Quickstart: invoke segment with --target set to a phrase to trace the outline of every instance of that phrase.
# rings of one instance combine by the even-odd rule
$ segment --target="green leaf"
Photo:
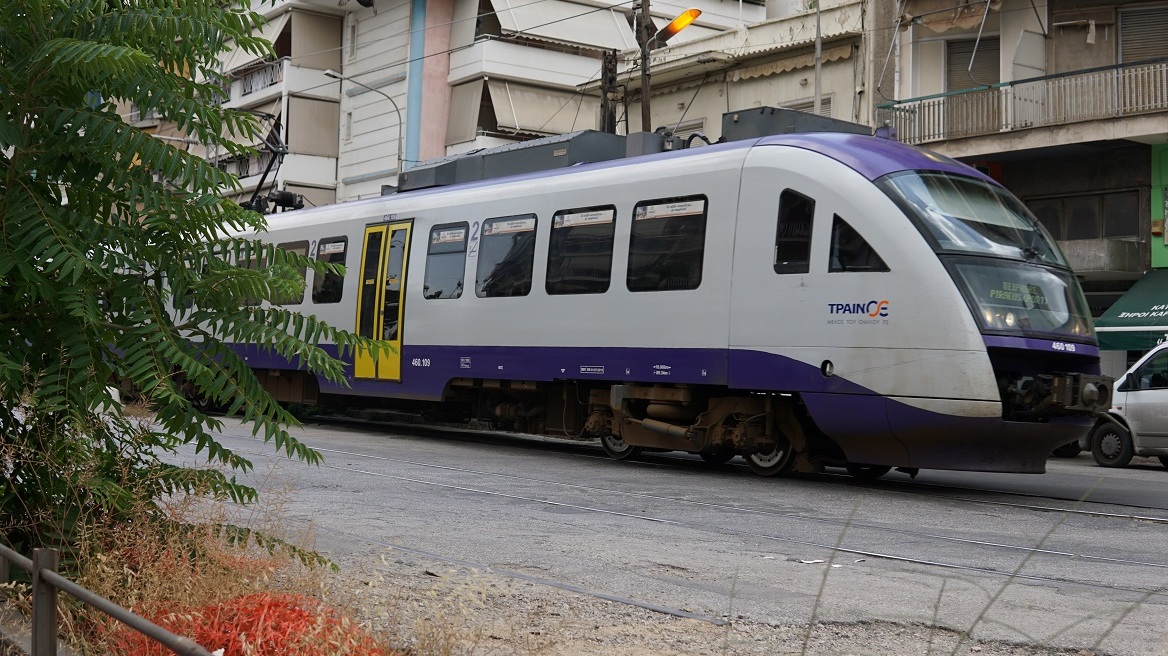
[[[216,441],[223,422],[200,411],[205,400],[230,408],[274,449],[307,463],[319,463],[322,456],[287,432],[297,421],[269,395],[231,345],[250,341],[329,379],[343,383],[343,367],[317,345],[324,340],[344,349],[372,344],[311,317],[269,304],[281,295],[302,291],[304,270],[325,271],[331,266],[234,234],[263,232],[265,219],[218,195],[239,186],[237,179],[174,145],[135,129],[121,118],[119,102],[158,112],[184,134],[239,156],[255,152],[235,141],[248,142],[265,129],[253,115],[218,105],[219,57],[234,43],[252,52],[271,53],[271,45],[254,35],[264,19],[239,0],[138,0],[116,3],[93,0],[12,0],[0,14],[0,306],[0,449],[5,455],[6,476],[0,487],[0,526],[11,545],[77,545],[89,526],[117,524],[140,512],[160,513],[158,500],[177,494],[208,495],[251,504],[257,492],[225,472],[249,472],[253,463]],[[155,422],[146,428],[110,408],[110,384],[151,404]],[[163,459],[182,445],[191,445],[208,462],[191,466],[172,465]],[[272,266],[248,268],[249,261],[262,259]]]

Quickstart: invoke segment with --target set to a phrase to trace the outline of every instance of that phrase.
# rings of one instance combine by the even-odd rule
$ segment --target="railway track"
[[[926,496],[976,504],[1050,512],[1062,512],[1103,518],[1126,519],[1168,525],[1168,509],[1150,509],[1141,505],[1095,501],[1077,496],[1055,495],[1040,495],[982,487],[960,486],[894,478],[895,474],[876,481],[860,481],[840,470],[830,469],[817,477],[840,481],[841,484],[899,492],[917,499]],[[574,453],[607,461],[611,460],[594,440],[580,440],[574,437],[536,436],[489,430],[482,430],[411,423],[355,419],[346,417],[312,417],[311,422],[324,426],[334,426],[422,437],[431,437],[487,444],[507,443],[530,449],[540,449]],[[635,461],[636,466],[675,468],[690,471],[707,471],[714,470],[750,473],[750,469],[738,459],[726,464],[712,466],[695,456],[678,452],[647,452]],[[1004,495],[1033,501],[1007,501],[979,498],[962,494]],[[1128,508],[1142,512],[1115,512],[1091,507]]]
[[[991,506],[1011,512],[1040,514],[1051,527],[1040,542],[979,539],[876,522],[762,505],[698,500],[677,496],[462,467],[313,445],[327,456],[324,467],[351,476],[377,477],[480,496],[613,516],[630,521],[668,524],[699,532],[735,535],[745,540],[823,550],[835,558],[843,555],[948,571],[973,573],[1061,585],[1070,585],[1148,596],[1166,596],[1165,586],[1109,584],[1097,570],[1104,568],[1139,568],[1157,572],[1168,569],[1168,563],[1153,559],[1125,558],[1105,553],[1047,547],[1047,539],[1068,518],[1077,517],[1084,521],[1132,521],[1166,525],[1168,517],[1145,512],[1121,512],[1074,500],[1062,507],[1050,503],[1068,501],[1051,498],[1040,504],[1021,494],[1017,500],[980,499],[970,495],[1001,492],[903,482],[863,484],[841,477],[823,477],[834,492],[903,496],[930,503],[966,506]],[[602,457],[599,447],[584,443],[532,440],[511,435],[441,428],[330,420],[328,424],[373,431],[393,430],[396,434],[479,443],[517,442],[531,448]],[[613,463],[613,467],[624,466],[693,470],[710,468],[696,459],[655,453],[640,463]],[[1017,568],[1007,569],[983,565],[982,551],[1021,555]],[[933,543],[952,557],[922,558],[899,546],[924,542]],[[691,508],[714,512],[723,522],[694,521]],[[327,463],[330,453],[335,459],[367,463],[342,465]],[[776,484],[744,474],[752,486]],[[1028,566],[1040,559],[1049,566],[1037,570]],[[538,491],[523,494],[513,491],[520,486]],[[775,530],[748,529],[743,526],[772,526]],[[656,512],[640,511],[648,500]],[[810,537],[816,535],[839,536],[836,540]],[[1067,567],[1077,568],[1078,575],[1066,575]],[[271,455],[257,451],[248,454],[261,457]],[[1052,524],[1050,513],[1062,513]],[[1152,580],[1168,579],[1157,574]]]

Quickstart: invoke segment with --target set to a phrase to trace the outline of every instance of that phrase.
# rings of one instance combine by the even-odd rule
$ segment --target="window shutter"
[[[946,91],[953,91],[985,85],[991,85],[1000,82],[1000,40],[996,37],[982,39],[979,44],[976,40],[952,40],[946,42],[946,56],[947,68]],[[973,62],[972,72],[969,70],[971,58]],[[974,48],[977,43],[976,57],[974,57]]]
[[[1120,37],[1121,61],[1127,63],[1159,58],[1168,57],[1168,41],[1165,37],[1165,32],[1168,27],[1168,7],[1147,8],[1124,10],[1120,11]]]

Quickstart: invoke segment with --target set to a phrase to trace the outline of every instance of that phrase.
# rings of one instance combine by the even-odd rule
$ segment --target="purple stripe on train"
[[[1045,351],[1063,354],[1094,358],[1099,357],[1099,348],[1095,345],[1076,342],[1070,342],[1047,338],[1043,339],[1022,337],[1015,337],[991,335],[984,335],[983,340],[987,347],[1008,348],[1035,351]]]
[[[402,351],[402,382],[351,379],[350,388],[321,381],[321,393],[439,401],[450,379],[464,378],[548,381],[568,379],[629,382],[722,385],[735,389],[798,392],[818,428],[838,442],[852,462],[943,469],[1043,472],[1051,450],[1067,441],[1068,432],[1088,430],[1090,417],[1056,418],[1047,423],[1009,422],[998,417],[964,418],[934,413],[882,395],[838,376],[824,376],[820,367],[773,354],[755,351],[708,349],[405,346]],[[286,364],[271,353],[253,347],[238,349],[253,368],[285,368]],[[324,346],[334,356],[336,347]]]

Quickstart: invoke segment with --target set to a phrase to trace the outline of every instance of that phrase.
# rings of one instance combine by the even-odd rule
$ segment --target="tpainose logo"
[[[829,314],[834,315],[840,315],[851,314],[858,315],[862,314],[871,317],[888,317],[890,302],[887,300],[872,300],[867,302],[851,303],[828,303]]]

